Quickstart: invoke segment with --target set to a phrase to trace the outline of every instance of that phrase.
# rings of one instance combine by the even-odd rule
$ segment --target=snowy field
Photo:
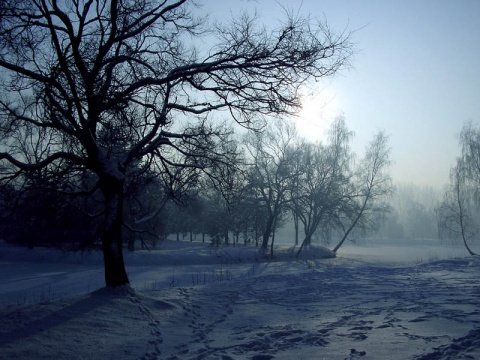
[[[55,250],[41,249],[30,251],[0,244],[0,348],[0,359],[253,359],[480,359],[480,259],[466,256],[464,248],[434,245],[403,247],[391,245],[351,245],[341,248],[336,259],[318,259],[326,254],[319,250],[306,252],[300,261],[291,261],[291,251],[278,247],[276,261],[262,261],[255,248],[214,248],[198,243],[164,242],[158,251],[126,253],[126,262],[132,286],[104,290],[101,254],[62,253]]]

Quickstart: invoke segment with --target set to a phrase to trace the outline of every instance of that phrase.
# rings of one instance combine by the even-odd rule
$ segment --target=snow
[[[340,250],[337,258],[323,258],[330,253],[316,248],[309,248],[300,260],[291,259],[294,250],[277,246],[275,261],[264,261],[255,248],[231,247],[216,248],[200,243],[165,241],[158,251],[126,253],[127,270],[133,285],[110,289],[102,288],[103,278],[101,254],[64,253],[47,249],[26,250],[0,244],[0,359],[6,359],[231,359],[480,359],[480,258],[467,256],[462,248],[425,245],[403,248],[393,245],[350,245]]]

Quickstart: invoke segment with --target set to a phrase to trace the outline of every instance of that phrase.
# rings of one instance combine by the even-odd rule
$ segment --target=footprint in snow
[[[274,356],[270,355],[267,355],[261,354],[259,355],[255,355],[250,359],[253,360],[269,360],[274,359]]]
[[[350,356],[349,358],[350,360],[357,359],[366,355],[366,352],[364,351],[359,351],[355,349],[351,349],[350,352]],[[344,359],[347,360],[347,359],[348,358]]]

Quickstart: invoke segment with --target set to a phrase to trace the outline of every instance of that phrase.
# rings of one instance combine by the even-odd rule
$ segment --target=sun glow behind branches
[[[311,141],[325,140],[327,130],[335,117],[341,114],[340,102],[336,93],[330,88],[325,88],[313,94],[306,94],[302,96],[302,108],[295,119],[295,122],[299,135]]]

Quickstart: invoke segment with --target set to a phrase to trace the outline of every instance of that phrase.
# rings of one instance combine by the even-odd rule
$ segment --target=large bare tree
[[[259,24],[255,17],[245,15],[232,20],[226,25],[209,25],[207,20],[195,16],[196,7],[186,0],[4,0],[0,9],[0,96],[1,142],[0,165],[3,181],[14,181],[21,172],[47,169],[65,176],[87,171],[97,179],[95,187],[104,197],[104,229],[102,238],[106,286],[118,286],[129,282],[124,265],[121,239],[124,186],[132,164],[153,165],[159,170],[175,165],[201,167],[206,165],[205,159],[221,160],[223,155],[214,150],[223,133],[208,122],[214,112],[248,127],[261,127],[271,115],[290,115],[299,107],[299,88],[308,81],[331,75],[346,64],[352,52],[348,34],[334,35],[324,24],[312,22],[309,18],[287,16],[276,28],[269,30]],[[31,131],[31,149],[42,148],[35,157],[24,157],[13,137]]]

